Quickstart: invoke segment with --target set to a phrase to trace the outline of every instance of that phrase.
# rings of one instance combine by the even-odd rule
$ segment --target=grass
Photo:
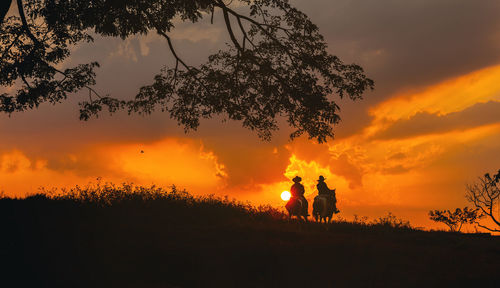
[[[328,225],[313,223],[288,222],[286,214],[269,206],[254,207],[248,204],[214,196],[196,197],[172,187],[169,191],[156,187],[141,187],[125,184],[119,186],[105,184],[71,189],[60,193],[49,191],[22,199],[0,198],[0,259],[4,276],[0,278],[0,287],[312,287],[318,285],[324,287],[444,287],[469,285],[473,287],[498,283],[497,274],[500,263],[500,239],[496,237],[443,232],[427,232],[412,228],[410,224],[390,214],[370,222],[357,216],[353,222],[340,219]]]

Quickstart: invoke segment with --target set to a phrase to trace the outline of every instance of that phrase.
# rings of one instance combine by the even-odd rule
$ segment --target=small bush
[[[396,217],[395,215],[390,212],[385,216],[381,217],[380,217],[372,222],[373,225],[375,225],[394,228],[397,229],[413,229],[409,221]]]

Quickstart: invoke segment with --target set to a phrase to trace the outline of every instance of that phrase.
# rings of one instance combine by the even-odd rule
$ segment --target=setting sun
[[[290,199],[291,195],[289,191],[283,191],[281,194],[281,199],[284,201],[288,201]]]

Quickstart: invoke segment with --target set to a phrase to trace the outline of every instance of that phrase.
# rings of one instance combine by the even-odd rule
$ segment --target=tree
[[[462,228],[463,224],[473,224],[477,222],[475,221],[481,217],[481,213],[476,209],[474,210],[467,207],[463,209],[457,208],[453,213],[449,210],[439,210],[429,211],[429,215],[431,220],[436,222],[440,222],[445,224],[449,227],[451,232],[460,232],[461,228]]]
[[[478,223],[478,226],[487,230],[494,232],[500,232],[500,219],[494,214],[495,210],[499,209],[500,193],[500,170],[498,170],[497,174],[492,177],[487,173],[482,177],[479,178],[479,181],[470,185],[467,185],[466,190],[466,199],[474,205],[478,209],[481,211],[482,215],[486,216],[490,219],[499,227],[493,228],[482,225]]]
[[[4,18],[12,1],[3,1],[0,7],[0,41],[1,45],[0,86],[17,88],[14,95],[4,93],[0,95],[0,112],[11,113],[32,109],[45,102],[59,103],[77,91],[88,88],[89,98],[80,103],[80,119],[87,120],[106,108],[110,114],[124,108],[130,113],[148,114],[157,109],[166,112],[187,130],[197,129],[201,119],[221,115],[226,119],[240,121],[244,127],[255,131],[262,139],[270,139],[272,132],[278,129],[277,117],[285,117],[288,125],[294,129],[291,138],[304,134],[321,142],[333,137],[333,126],[339,122],[339,107],[334,100],[334,95],[359,100],[367,89],[373,89],[374,82],[365,76],[362,68],[354,64],[344,64],[339,58],[328,53],[326,43],[317,26],[303,13],[291,5],[288,0],[240,0],[227,3],[221,0],[84,0],[67,1],[45,0],[16,0],[18,15]],[[141,88],[134,100],[123,100],[101,95],[91,87],[95,84],[95,68],[99,67],[97,61],[62,70],[55,67],[70,56],[70,46],[93,41],[92,33],[104,36],[118,36],[124,39],[136,34],[156,32],[164,38],[175,61],[175,67],[165,68],[155,77],[152,84]],[[205,17],[211,17],[212,24],[220,15],[230,40],[228,48],[211,55],[206,63],[194,68],[178,56],[169,34],[174,28],[174,18],[194,23]]]

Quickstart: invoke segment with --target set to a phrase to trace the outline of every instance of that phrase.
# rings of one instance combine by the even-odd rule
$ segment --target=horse
[[[336,199],[333,197],[325,195],[319,195],[314,198],[313,207],[313,216],[317,222],[321,222],[330,223],[333,215],[340,212],[336,207]]]
[[[296,197],[292,197],[286,204],[285,207],[287,210],[289,214],[289,220],[291,220],[292,216],[296,216],[298,220],[303,219],[307,222],[308,221],[307,217],[307,213],[305,213],[303,208],[304,202],[301,198]]]

